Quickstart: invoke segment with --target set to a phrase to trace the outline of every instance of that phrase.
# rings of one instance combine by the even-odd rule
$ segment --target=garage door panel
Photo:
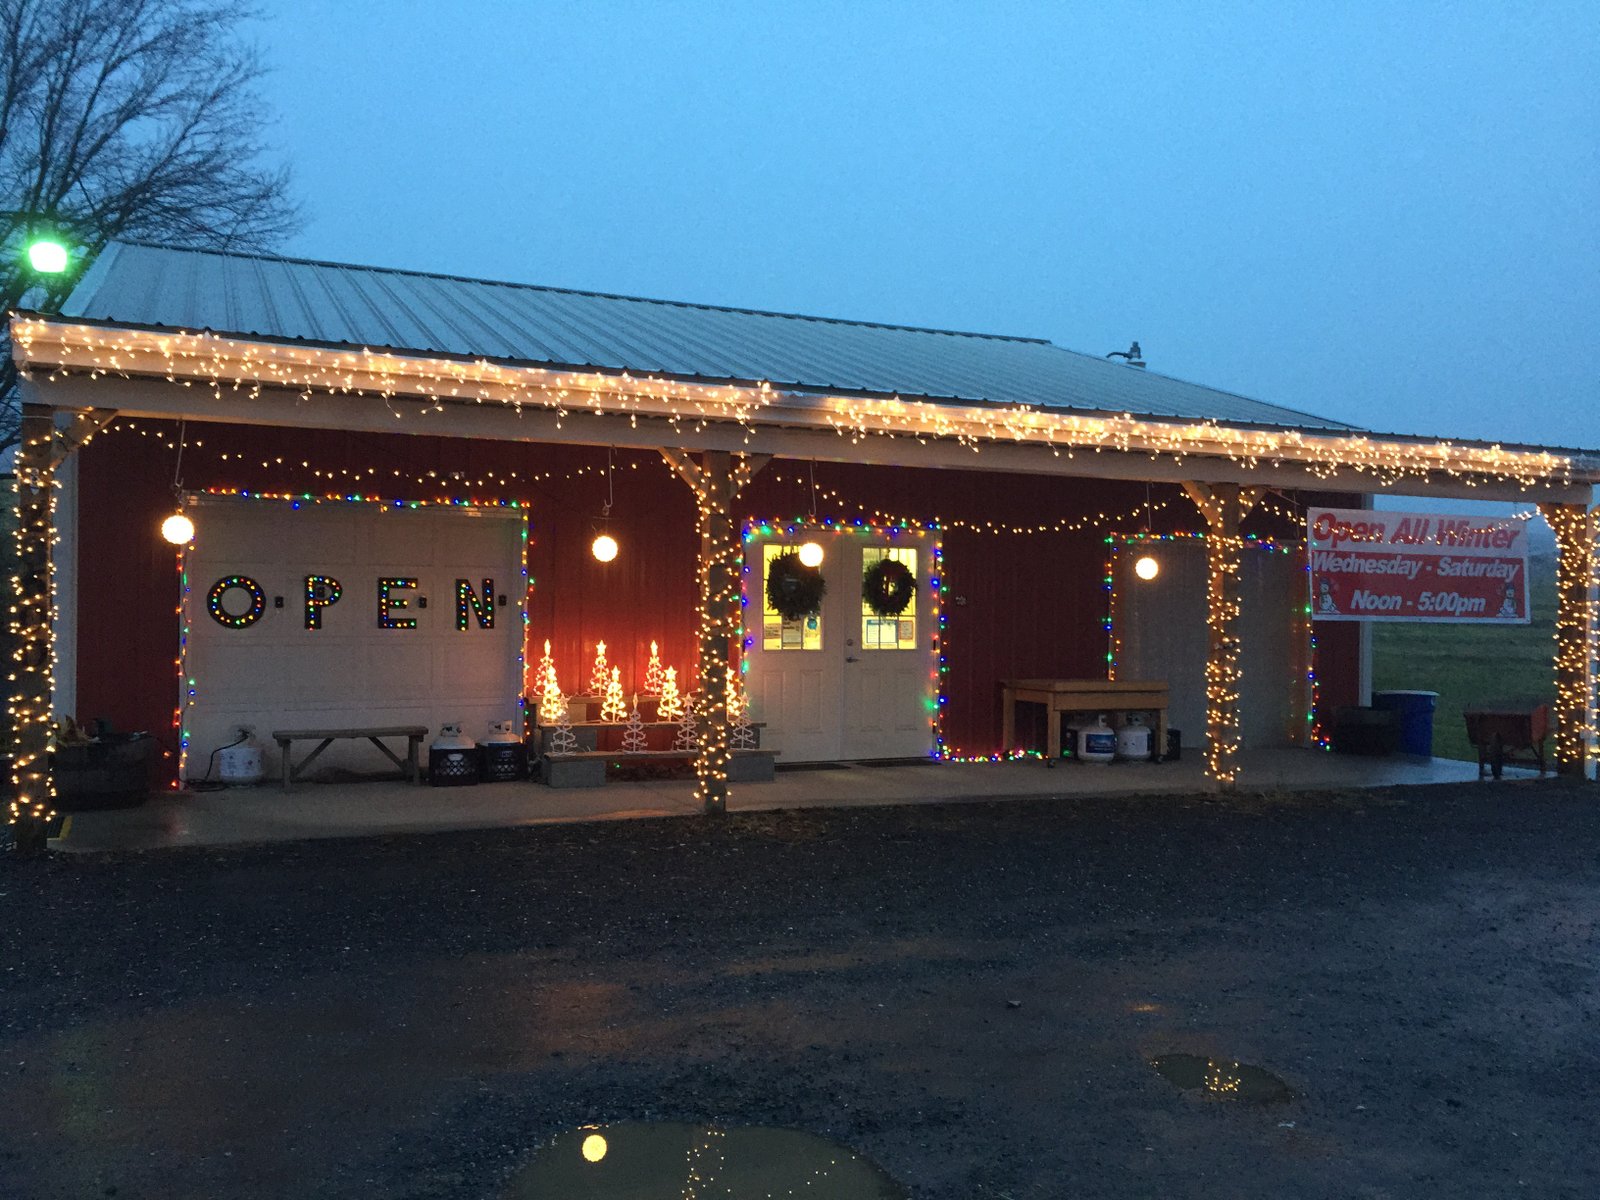
[[[496,703],[503,693],[503,676],[497,665],[486,661],[481,657],[464,658],[453,645],[436,643],[430,650],[429,676],[435,689],[447,692],[463,703]]]

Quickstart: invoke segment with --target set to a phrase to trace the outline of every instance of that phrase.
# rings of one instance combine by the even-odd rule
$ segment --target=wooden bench
[[[559,755],[545,754],[540,757],[540,782],[554,788],[600,787],[606,783],[606,766],[614,761],[619,766],[650,762],[693,761],[697,756],[697,751],[677,750],[636,752],[604,751],[580,751]],[[729,782],[768,782],[775,778],[776,750],[733,750],[729,765]]]
[[[428,732],[428,728],[419,726],[397,726],[364,728],[283,730],[275,731],[271,735],[278,745],[282,764],[282,787],[285,791],[334,740],[367,739],[402,771],[402,777],[420,785],[419,752],[421,742]],[[297,765],[292,760],[291,745],[294,741],[319,740],[320,744]],[[404,761],[380,740],[391,737],[404,737],[408,739],[407,757]]]

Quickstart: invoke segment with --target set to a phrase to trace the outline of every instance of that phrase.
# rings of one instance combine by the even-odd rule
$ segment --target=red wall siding
[[[695,656],[695,510],[688,490],[654,454],[617,452],[610,532],[622,546],[616,562],[599,565],[587,550],[606,499],[605,450],[450,439],[189,425],[183,484],[278,492],[349,493],[416,499],[465,494],[522,501],[530,507],[530,661],[536,662],[548,636],[567,690],[586,685],[595,640],[603,638],[628,690],[643,676],[650,640],[659,641],[663,660],[691,678]],[[999,680],[1014,676],[1094,676],[1105,670],[1104,516],[1119,530],[1138,529],[1147,492],[1142,484],[899,468],[817,464],[818,517],[943,520],[948,597],[946,746],[963,753],[989,753],[999,747]],[[155,531],[172,503],[173,425],[120,421],[81,453],[79,715],[170,736],[176,689],[175,556]],[[802,516],[811,504],[807,464],[774,461],[738,502],[741,515],[783,519]],[[1354,687],[1338,670],[1348,653],[1339,631],[1319,630],[1324,703],[1348,703]],[[1175,487],[1152,487],[1157,531],[1200,528],[1199,517]],[[988,533],[986,525],[1031,527],[1094,517],[1082,531],[1021,536]],[[1294,536],[1283,519],[1259,510],[1246,528],[1263,535]],[[453,472],[482,487],[447,482]]]
[[[1324,716],[1323,726],[1331,727],[1333,710],[1342,706],[1357,705],[1360,701],[1360,625],[1353,622],[1324,622],[1314,626],[1317,645],[1315,660],[1319,710]]]

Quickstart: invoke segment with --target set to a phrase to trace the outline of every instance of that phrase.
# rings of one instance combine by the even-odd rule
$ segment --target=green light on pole
[[[52,275],[64,272],[68,268],[69,256],[67,248],[60,242],[49,239],[41,239],[28,244],[27,253],[30,267],[35,273]]]

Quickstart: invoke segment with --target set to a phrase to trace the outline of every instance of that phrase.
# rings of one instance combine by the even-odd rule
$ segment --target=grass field
[[[1467,738],[1462,713],[1466,707],[1496,700],[1553,699],[1552,666],[1555,600],[1554,561],[1549,558],[1530,559],[1533,613],[1530,625],[1475,627],[1445,624],[1374,623],[1373,631],[1373,689],[1433,690],[1439,692],[1434,727],[1434,752],[1437,757],[1476,760],[1476,753]]]

